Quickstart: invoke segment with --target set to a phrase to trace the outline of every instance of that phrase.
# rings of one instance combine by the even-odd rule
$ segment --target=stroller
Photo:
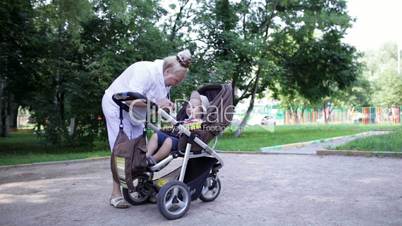
[[[161,214],[166,218],[170,220],[181,218],[189,209],[191,201],[198,199],[207,202],[213,201],[219,196],[221,189],[221,183],[218,176],[219,169],[223,167],[223,162],[219,155],[211,148],[206,144],[220,134],[230,123],[232,119],[234,110],[232,88],[230,84],[222,85],[205,85],[197,91],[208,98],[210,104],[204,117],[200,129],[190,131],[179,122],[186,118],[186,109],[188,102],[185,102],[180,109],[175,119],[163,109],[158,109],[157,105],[149,101],[147,112],[151,109],[172,126],[180,135],[179,140],[178,151],[170,153],[167,157],[151,167],[146,168],[145,172],[136,175],[132,178],[134,190],[129,189],[124,179],[124,164],[117,163],[118,172],[124,198],[132,205],[138,205],[143,204],[156,197],[156,203]],[[125,101],[142,99],[147,101],[145,97],[140,94],[131,92],[126,92],[113,95],[113,100],[120,106],[121,110],[130,111]],[[174,159],[179,158],[183,158],[181,166],[156,180],[153,175],[167,166]],[[158,126],[146,119],[144,127],[144,132],[149,128],[156,132],[160,130]],[[143,136],[147,136],[145,132]]]

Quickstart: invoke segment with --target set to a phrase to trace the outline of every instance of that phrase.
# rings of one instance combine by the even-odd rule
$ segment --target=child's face
[[[188,116],[199,117],[201,116],[200,108],[201,104],[201,100],[193,98],[191,99],[190,99],[186,109],[186,113]]]

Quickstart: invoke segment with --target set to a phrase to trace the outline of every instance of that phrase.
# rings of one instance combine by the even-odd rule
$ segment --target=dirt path
[[[107,202],[111,186],[109,167],[109,161],[105,160],[68,164],[61,164],[0,169],[0,225],[59,225],[63,226],[78,225],[238,225],[402,225],[402,160],[386,158],[340,157],[322,157],[311,155],[246,155],[224,154],[225,165],[220,175],[223,187],[220,197],[212,203],[203,203],[198,200],[193,202],[189,211],[184,218],[174,221],[166,221],[159,213],[156,205],[150,204],[122,210],[111,208]]]

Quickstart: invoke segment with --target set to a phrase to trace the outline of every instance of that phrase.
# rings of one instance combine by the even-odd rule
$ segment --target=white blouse
[[[117,77],[105,92],[109,97],[116,93],[123,92],[136,92],[140,93],[145,96],[151,101],[156,102],[161,99],[166,98],[169,92],[170,88],[165,86],[163,74],[163,60],[156,60],[152,62],[147,61],[143,61],[135,63],[130,66],[118,77]],[[117,107],[117,105],[110,99],[110,103]]]

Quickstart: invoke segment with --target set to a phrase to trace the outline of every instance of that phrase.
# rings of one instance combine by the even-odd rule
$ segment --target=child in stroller
[[[153,166],[158,162],[168,156],[171,151],[178,151],[179,134],[166,133],[161,131],[158,131],[152,135],[147,145],[147,161],[149,166]],[[184,126],[190,129],[193,128],[197,128],[203,121],[202,119],[206,112],[208,108],[209,104],[208,98],[204,95],[200,95],[197,91],[193,91],[188,102],[186,109],[186,119],[182,122]]]
[[[220,193],[221,184],[217,174],[223,165],[223,161],[216,151],[209,147],[207,143],[213,138],[222,132],[230,123],[234,109],[233,104],[232,88],[230,84],[223,85],[207,85],[199,89],[198,93],[208,99],[209,105],[205,113],[202,118],[204,119],[201,125],[201,129],[191,131],[184,126],[181,122],[188,118],[188,114],[186,113],[188,102],[185,103],[179,111],[175,119],[165,111],[149,101],[143,96],[137,93],[120,93],[113,95],[113,100],[124,110],[129,110],[121,103],[130,100],[142,99],[150,104],[163,119],[172,125],[174,129],[178,131],[179,137],[177,151],[168,153],[168,155],[152,166],[146,168],[147,170],[141,174],[135,173],[129,186],[127,186],[127,181],[124,174],[125,170],[125,163],[112,160],[118,170],[114,170],[122,188],[124,198],[131,204],[135,205],[139,205],[147,202],[149,198],[156,194],[156,199],[159,211],[166,219],[177,219],[181,217],[188,211],[191,201],[199,198],[203,201],[207,202],[215,200]],[[154,177],[154,173],[159,171],[166,167],[172,160],[179,157],[183,158],[181,166],[157,180]],[[161,130],[152,123],[147,121],[144,128],[149,128],[157,132]],[[166,179],[160,183],[161,179]],[[130,189],[128,187],[134,187]]]

